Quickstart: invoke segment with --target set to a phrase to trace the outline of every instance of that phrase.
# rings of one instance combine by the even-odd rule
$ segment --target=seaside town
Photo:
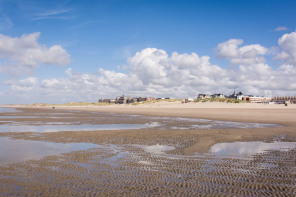
[[[223,98],[236,99],[239,103],[239,101],[243,101],[251,103],[272,104],[295,104],[296,102],[296,96],[271,97],[260,96],[246,95],[242,92],[236,93],[234,90],[233,94],[229,95],[225,95],[221,93],[217,94],[198,94],[197,99],[189,98],[182,99],[183,104],[184,103],[191,102],[209,99],[225,99]],[[114,99],[104,99],[102,98],[97,101],[100,103],[106,103],[125,104],[129,104],[146,101],[163,100],[168,100],[173,98],[167,97],[163,98],[145,97],[134,97],[122,95],[123,96],[119,96]]]
[[[0,197],[84,197],[196,197],[201,196],[216,197],[223,196],[246,197],[296,197],[296,10],[296,0],[123,0],[0,0]]]

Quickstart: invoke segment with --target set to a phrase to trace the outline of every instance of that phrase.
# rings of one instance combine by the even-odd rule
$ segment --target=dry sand
[[[76,124],[77,120],[90,124],[99,124],[95,118],[89,118],[89,111],[124,114],[133,114],[157,117],[169,117],[202,118],[214,120],[267,123],[279,124],[283,127],[275,127],[251,129],[188,129],[150,128],[138,130],[130,130],[67,132],[43,133],[0,133],[0,136],[8,136],[14,138],[58,142],[86,142],[104,145],[107,147],[90,150],[73,152],[57,156],[49,156],[41,160],[29,161],[23,164],[13,164],[6,166],[0,166],[0,196],[7,196],[23,195],[32,196],[125,196],[186,196],[207,195],[214,196],[219,195],[242,196],[295,196],[296,192],[295,184],[296,176],[296,148],[288,151],[267,151],[256,155],[229,157],[216,156],[209,153],[210,147],[217,143],[243,141],[260,141],[271,142],[279,138],[283,141],[296,142],[296,105],[229,104],[223,103],[190,103],[184,104],[178,103],[162,102],[142,105],[116,105],[95,107],[91,106],[76,107],[56,106],[54,110],[51,106],[9,106],[13,107],[21,107],[25,116],[34,113],[40,114],[38,120],[45,123],[54,121],[42,115],[55,112],[61,112],[58,119],[69,123]],[[117,123],[145,123],[151,121],[148,119],[134,119],[130,117],[113,120]],[[144,151],[148,148],[176,147],[162,154],[154,154]],[[165,123],[171,126],[186,125],[190,123],[174,121],[173,119]],[[64,117],[63,110],[80,110],[69,117]],[[111,119],[106,118],[103,124],[112,123]],[[37,121],[33,117],[30,121]],[[24,119],[19,121],[29,121]]]

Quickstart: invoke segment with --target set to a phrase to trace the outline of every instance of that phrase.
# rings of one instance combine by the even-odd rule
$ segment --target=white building
[[[207,94],[198,94],[197,100],[198,99],[202,99],[211,98],[211,95]]]
[[[271,100],[271,98],[267,97],[250,97],[248,98],[251,103],[269,103]]]
[[[223,94],[213,94],[212,97],[215,98],[225,98],[225,95]]]

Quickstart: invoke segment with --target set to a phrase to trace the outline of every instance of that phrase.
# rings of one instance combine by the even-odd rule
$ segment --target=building
[[[129,96],[123,96],[125,95],[116,97],[115,104],[126,104],[133,103],[137,102],[137,99],[135,98],[133,98]]]
[[[251,97],[247,96],[248,97],[243,97],[243,100],[248,101],[252,103],[269,103],[271,100],[271,98],[267,97],[253,97],[255,96]]]
[[[115,99],[104,99],[102,98],[97,101],[100,103],[115,103]]]
[[[156,98],[156,100],[169,100],[171,98],[168,97],[164,97],[166,98]]]
[[[151,101],[156,100],[155,98],[151,97],[138,97],[137,100],[137,102],[147,101]]]
[[[195,100],[192,98],[184,98],[186,99],[182,99],[182,103],[194,102],[193,101]]]
[[[236,94],[234,90],[234,93],[228,96],[227,98],[238,99],[239,100],[250,101],[250,99],[248,98],[253,97],[255,96],[251,95],[244,95],[244,93],[240,92]]]
[[[241,92],[240,92],[236,95],[236,99],[243,100],[244,97],[252,97],[252,95],[246,96]]]
[[[296,101],[296,96],[285,96],[283,97],[274,97],[270,100],[273,102],[278,103],[291,103],[293,104],[294,103],[295,105]]]
[[[137,99],[137,103],[138,102],[146,101],[148,99],[145,97],[138,97]]]
[[[225,98],[224,94],[214,94],[213,93],[212,98]]]
[[[211,95],[207,94],[198,94],[197,100],[198,99],[202,99],[211,98]]]
[[[228,98],[236,99],[243,100],[243,98],[245,95],[241,92],[240,91],[237,95],[234,90],[233,94],[229,95]]]
[[[146,97],[146,101],[155,101],[156,99],[157,98],[151,97]]]

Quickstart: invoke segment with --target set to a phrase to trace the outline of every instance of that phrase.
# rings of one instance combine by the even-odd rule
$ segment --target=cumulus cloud
[[[232,39],[225,42],[218,44],[216,51],[217,56],[221,58],[225,58],[230,60],[231,64],[236,65],[242,64],[247,65],[259,63],[264,63],[266,59],[262,56],[265,55],[268,51],[268,49],[258,44],[246,45],[247,46],[238,47],[243,44],[243,40],[239,39]]]
[[[228,84],[233,84],[233,88],[239,89],[250,94],[271,96],[278,95],[286,95],[295,94],[295,90],[294,85],[296,81],[292,74],[296,71],[291,64],[295,62],[294,50],[295,48],[293,44],[290,43],[294,41],[293,35],[289,34],[284,34],[279,40],[279,45],[283,51],[277,54],[276,58],[284,61],[286,63],[283,65],[276,69],[271,68],[267,63],[266,65],[264,56],[268,54],[273,54],[269,51],[274,51],[274,48],[268,49],[258,44],[255,44],[242,46],[244,40],[232,39],[217,45],[216,52],[218,57],[228,59],[231,65],[235,65],[237,67],[230,67],[227,71]],[[290,63],[290,66],[284,65]]]
[[[166,71],[166,66],[168,66],[166,62],[168,57],[168,56],[165,51],[156,49],[154,48],[147,48],[138,53],[137,51],[136,55],[131,58],[129,58],[128,62],[130,66],[131,73],[135,73],[141,78],[145,85],[147,85],[152,82],[161,83],[165,83],[165,79],[167,74]]]
[[[289,34],[284,34],[278,41],[278,43],[282,50],[275,58],[281,60],[283,60],[285,64],[290,64],[296,66],[296,32],[293,32]]]
[[[33,77],[28,77],[30,78],[27,78],[19,80],[10,80],[6,81],[6,84],[10,86],[13,91],[22,92],[27,92],[36,89],[38,86],[38,79]]]
[[[181,53],[175,52],[168,54],[165,50],[154,48],[147,48],[138,52],[127,60],[127,72],[125,73],[99,68],[96,73],[76,73],[70,67],[65,71],[65,78],[51,78],[40,80],[32,77],[16,81],[7,81],[6,83],[16,93],[22,94],[26,93],[36,97],[42,95],[50,102],[77,101],[94,101],[100,98],[114,98],[119,95],[123,94],[135,96],[173,97],[177,98],[192,97],[196,97],[198,93],[218,93],[231,94],[233,90],[242,91],[247,94],[271,96],[291,95],[295,95],[296,85],[295,46],[295,33],[290,33],[282,36],[279,40],[279,45],[283,51],[278,53],[277,58],[283,60],[283,64],[277,68],[273,68],[266,63],[264,57],[270,50],[258,44],[243,45],[243,40],[237,39],[232,39],[219,44],[216,49],[218,57],[228,59],[230,64],[234,65],[227,68],[223,68],[212,63],[209,56],[201,56],[195,53]]]
[[[25,34],[20,37],[11,37],[0,34],[0,58],[6,62],[4,66],[6,66],[6,70],[12,74],[16,74],[17,75],[21,73],[25,73],[29,72],[33,69],[38,68],[40,64],[55,65],[64,66],[70,63],[70,56],[65,49],[58,45],[55,45],[49,48],[44,45],[39,45],[38,40],[40,33],[38,32],[30,34]]]
[[[50,78],[52,79],[46,79],[42,80],[41,87],[46,88],[58,88],[61,84],[59,80],[55,78]]]
[[[147,48],[139,52],[137,52],[135,56],[129,58],[128,63],[130,67],[130,73],[138,77],[139,79],[145,86],[156,85],[167,88],[172,87],[180,86],[180,84],[185,86],[189,86],[195,84],[200,84],[200,82],[216,84],[219,79],[223,76],[224,72],[219,66],[213,65],[209,62],[209,56],[199,56],[195,53],[189,54],[179,54],[175,51],[170,57],[164,50],[160,50],[155,48]]]

